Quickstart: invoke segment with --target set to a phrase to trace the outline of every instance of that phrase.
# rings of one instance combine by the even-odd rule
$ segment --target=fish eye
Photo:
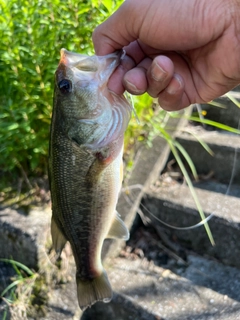
[[[71,81],[67,79],[65,79],[61,80],[58,84],[58,88],[60,89],[61,93],[65,94],[68,93],[72,92],[72,85]]]

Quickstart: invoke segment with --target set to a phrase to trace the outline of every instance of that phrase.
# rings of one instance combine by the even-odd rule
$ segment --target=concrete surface
[[[237,128],[239,124],[240,109],[231,101],[230,101],[226,95],[224,95],[219,98],[215,100],[214,100],[222,105],[222,107],[215,107],[209,104],[201,104],[202,111],[203,110],[207,112],[206,117],[207,119],[222,123],[232,127]],[[232,91],[230,94],[239,101],[240,99],[239,87],[235,89],[237,91]]]
[[[223,194],[207,190],[195,188],[197,194],[206,216],[213,214],[213,216],[209,223],[216,245],[212,246],[209,240],[204,227],[202,226],[198,228],[189,230],[174,230],[167,228],[171,238],[176,237],[185,247],[193,249],[200,254],[209,255],[228,265],[240,267],[239,253],[240,251],[240,201],[239,197],[225,196]],[[153,216],[149,214],[149,211],[157,218],[175,227],[188,227],[197,224],[201,220],[194,201],[191,195],[188,187],[184,184],[175,184],[161,189],[157,192],[150,192],[146,194],[143,202],[144,206],[143,210],[144,214],[150,218],[153,224],[162,225]]]
[[[86,320],[94,319],[98,320],[117,319],[115,320],[142,319],[181,320],[214,319],[214,320],[227,319],[235,320],[240,319],[240,273],[238,269],[224,266],[216,262],[208,260],[195,255],[188,255],[188,265],[176,268],[175,272],[165,268],[155,266],[144,259],[130,260],[119,258],[109,261],[109,269],[108,273],[112,284],[118,295],[131,302],[131,309],[129,309],[126,303],[123,299],[121,304],[116,303],[116,298],[108,304],[97,304],[91,309],[87,311],[81,319]],[[143,313],[136,314],[136,307]]]
[[[37,208],[31,211],[29,215],[22,214],[21,211],[9,208],[0,208],[0,258],[12,258],[27,265],[29,268],[37,268],[41,260],[42,252],[45,251],[45,247],[47,242],[49,243],[50,236],[49,232],[50,220],[50,208],[46,209]]]
[[[235,156],[236,147],[239,148],[239,139],[229,135],[217,140],[215,132],[207,136],[217,155],[218,141],[225,151],[221,159],[221,148],[218,157],[208,166],[206,155],[202,156],[196,148],[193,154],[197,161],[206,163],[201,173],[204,177],[214,168],[215,179],[206,181],[202,180],[196,186],[199,197],[207,214],[213,213],[214,217],[210,223],[217,246],[212,248],[203,228],[181,232],[164,228],[145,211],[145,215],[153,221],[152,226],[144,227],[142,234],[137,234],[143,227],[136,217],[136,211],[143,196],[146,193],[142,204],[158,217],[168,223],[178,226],[189,226],[199,221],[199,216],[185,184],[170,176],[163,176],[163,171],[170,153],[168,146],[162,138],[156,138],[152,149],[143,148],[137,156],[135,167],[127,185],[141,185],[142,189],[134,190],[134,198],[126,201],[126,195],[122,194],[119,200],[118,210],[128,227],[132,229],[131,238],[127,245],[122,241],[106,241],[103,252],[105,266],[115,293],[112,302],[108,304],[98,303],[82,314],[77,306],[74,262],[66,255],[69,265],[65,276],[66,282],[49,288],[49,298],[45,316],[27,319],[66,320],[107,320],[111,319],[122,320],[205,320],[240,319],[240,283],[239,258],[239,189],[238,170],[233,187],[229,189],[225,178],[220,177],[221,171],[230,170]],[[0,211],[0,257],[11,257],[34,268],[42,264],[46,251],[46,238],[48,247],[50,217],[49,212],[36,211],[27,216],[10,209]],[[186,141],[186,148],[195,148],[192,138],[181,135],[182,142]],[[0,273],[3,282],[2,289],[7,283],[3,267]],[[3,315],[5,306],[2,301],[0,305],[0,320]],[[234,117],[240,118],[236,110],[231,110]],[[177,124],[178,119],[172,119],[171,127]]]
[[[191,134],[184,133],[177,135],[177,140],[184,148],[192,160],[198,172],[206,176],[211,170],[214,178],[223,183],[229,183],[233,172],[234,174],[234,183],[240,183],[240,141],[239,136],[229,133],[224,133],[216,131],[207,131],[200,127],[187,126],[186,128]],[[213,156],[207,152],[193,135],[193,134],[198,137],[199,140],[206,142],[213,153]]]

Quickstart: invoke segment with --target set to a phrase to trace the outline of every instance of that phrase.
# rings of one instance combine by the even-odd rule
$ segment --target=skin
[[[106,55],[124,47],[127,54],[118,68],[111,77],[108,84],[109,89],[119,94],[125,90],[137,95],[147,92],[153,97],[158,98],[159,103],[164,109],[169,111],[181,109],[193,103],[201,103],[210,101],[225,93],[240,83],[240,0],[184,0],[180,1],[170,0],[126,0],[119,9],[102,24],[93,31],[93,41],[95,49],[97,55]]]

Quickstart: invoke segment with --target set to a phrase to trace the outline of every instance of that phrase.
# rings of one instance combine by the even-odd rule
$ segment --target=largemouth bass
[[[122,161],[123,139],[131,114],[131,107],[123,95],[119,96],[108,90],[107,83],[110,76],[120,62],[121,52],[103,56],[88,56],[75,53],[62,49],[60,62],[55,74],[55,83],[54,102],[52,119],[49,158],[49,175],[52,203],[52,212],[51,231],[54,250],[60,255],[63,248],[67,241],[70,242],[76,265],[76,277],[78,301],[80,308],[84,309],[98,301],[109,302],[112,296],[112,289],[101,261],[101,252],[104,238],[119,238],[127,240],[129,236],[129,232],[116,211],[116,206],[122,181]]]

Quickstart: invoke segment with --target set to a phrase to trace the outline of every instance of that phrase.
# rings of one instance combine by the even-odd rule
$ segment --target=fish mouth
[[[124,54],[124,50],[119,50],[113,53],[103,56],[90,56],[69,51],[64,48],[63,47],[60,51],[60,64],[64,64],[65,66],[72,67],[76,67],[81,70],[84,71],[97,71],[97,67],[99,63],[101,64],[106,61],[108,65],[112,62],[114,62],[117,66],[120,62],[121,58]]]
[[[76,62],[80,60],[78,59],[85,58],[92,58],[89,56],[84,54],[80,54],[75,52],[69,51],[67,49],[63,48],[60,51],[60,57],[61,55],[60,62],[65,63],[69,62],[68,61],[72,62]],[[111,58],[115,58],[121,59],[122,56],[125,55],[125,50],[118,50],[112,53],[104,56],[96,56],[99,57]],[[93,55],[92,57],[94,57]]]
[[[106,83],[114,71],[120,63],[121,59],[124,54],[122,50],[119,50],[113,53],[103,56],[90,56],[69,51],[63,48],[62,48],[60,52],[60,58],[59,67],[61,68],[64,66],[71,69],[76,76],[80,76],[79,72],[82,74],[89,75],[93,73],[98,76],[100,83]]]

